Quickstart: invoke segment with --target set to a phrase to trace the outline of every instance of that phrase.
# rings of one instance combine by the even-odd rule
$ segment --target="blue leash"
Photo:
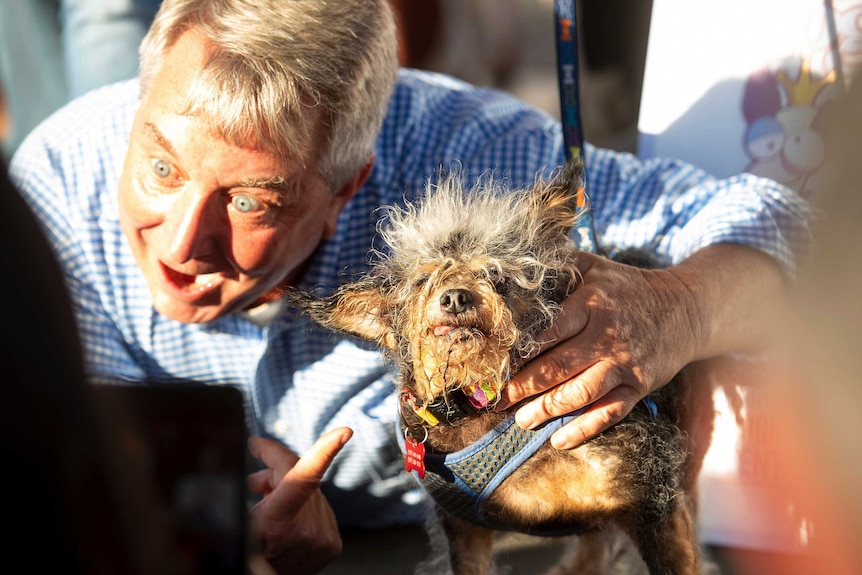
[[[578,207],[581,211],[576,226],[578,249],[594,253],[596,249],[595,233],[586,195],[587,179],[587,168],[583,150],[584,143],[579,104],[579,89],[578,84],[579,70],[576,9],[575,0],[555,0],[555,14],[557,41],[557,54],[559,86],[564,143],[567,162],[580,157],[584,164],[583,184],[579,190]],[[644,398],[643,401],[653,418],[658,416],[658,407],[652,399]]]
[[[558,79],[565,153],[567,162],[579,157],[584,161],[584,169],[583,182],[578,194],[578,207],[581,212],[576,226],[578,249],[589,252],[596,252],[595,234],[586,192],[587,184],[587,172],[583,149],[584,142],[579,102],[579,73],[577,24],[575,0],[555,0],[555,21],[558,73]]]

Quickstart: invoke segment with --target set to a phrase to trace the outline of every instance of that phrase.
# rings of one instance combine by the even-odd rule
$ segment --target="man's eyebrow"
[[[143,126],[144,129],[152,139],[172,155],[176,156],[175,150],[170,142],[158,129],[155,125],[150,122],[145,122]]]
[[[267,178],[244,178],[239,181],[239,186],[244,187],[261,188],[284,192],[289,191],[292,187],[291,183],[283,175],[277,175]]]
[[[238,186],[243,187],[270,189],[275,191],[284,192],[289,191],[293,186],[284,175],[278,175],[266,178],[244,178],[238,182]],[[143,128],[153,140],[171,154],[176,156],[175,150],[170,142],[152,122],[145,122]]]

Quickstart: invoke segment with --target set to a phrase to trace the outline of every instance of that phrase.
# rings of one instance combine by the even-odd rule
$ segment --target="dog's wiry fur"
[[[541,343],[536,336],[552,321],[563,299],[576,288],[580,278],[569,233],[578,215],[575,196],[582,172],[579,162],[565,167],[552,181],[538,181],[532,190],[506,194],[491,185],[465,191],[457,177],[443,178],[418,205],[391,209],[381,231],[388,251],[365,277],[340,287],[333,295],[319,298],[305,292],[290,292],[291,300],[322,326],[376,341],[399,369],[401,389],[423,402],[448,401],[454,391],[475,382],[487,382],[497,391]],[[692,574],[698,571],[698,553],[687,490],[693,487],[709,430],[691,424],[705,412],[710,392],[705,386],[692,385],[684,373],[650,397],[659,409],[656,417],[641,403],[620,423],[578,448],[559,452],[546,444],[498,487],[484,508],[499,523],[519,532],[577,528],[592,531],[582,542],[579,568],[591,557],[601,557],[602,529],[622,531],[635,543],[651,574]],[[457,421],[431,426],[407,409],[402,414],[407,429],[427,431],[426,449],[435,453],[451,453],[470,445],[508,416],[486,408]],[[455,574],[487,573],[491,568],[491,531],[442,513],[442,524],[449,540],[449,558]]]

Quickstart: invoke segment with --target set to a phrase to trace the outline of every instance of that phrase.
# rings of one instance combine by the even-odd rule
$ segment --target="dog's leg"
[[[608,524],[600,530],[590,531],[578,536],[572,536],[567,543],[565,551],[556,565],[542,575],[605,575],[611,573],[624,573],[631,575],[644,573],[644,566],[639,554],[635,549],[629,537],[614,525]]]
[[[453,575],[486,575],[492,572],[492,551],[494,536],[494,532],[490,530],[470,524],[456,518],[441,514],[442,525],[449,544],[449,554]]]
[[[669,514],[657,522],[640,520],[637,525],[629,525],[625,527],[638,547],[651,575],[699,575],[699,549],[696,539],[694,522],[685,495],[680,493]]]

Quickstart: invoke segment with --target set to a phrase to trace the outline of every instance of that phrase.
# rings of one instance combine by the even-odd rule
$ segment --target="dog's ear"
[[[583,164],[579,157],[566,164],[560,171],[555,178],[549,182],[539,182],[530,194],[532,219],[541,222],[540,231],[550,239],[567,237],[571,229],[586,206],[580,204],[584,199],[581,192],[582,186]]]
[[[304,311],[312,320],[326,328],[376,342],[381,346],[394,349],[396,343],[389,319],[387,299],[385,295],[384,284],[381,278],[372,276],[342,286],[330,296],[320,297],[301,290],[292,290],[287,293],[287,298],[290,303]]]

